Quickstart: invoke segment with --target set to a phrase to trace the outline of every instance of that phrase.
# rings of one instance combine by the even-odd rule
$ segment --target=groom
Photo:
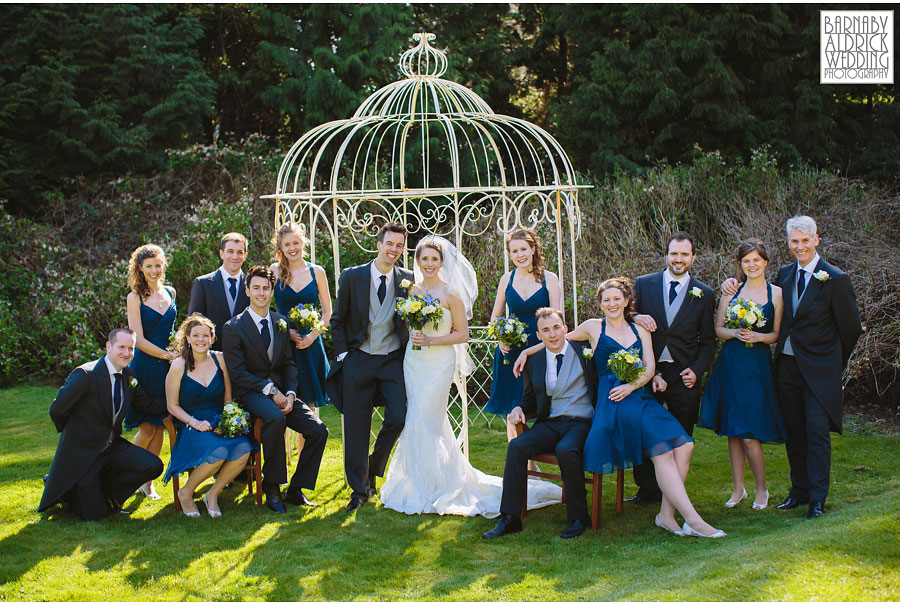
[[[562,312],[554,308],[540,308],[536,314],[537,335],[547,348],[529,357],[524,367],[522,406],[513,408],[509,415],[511,423],[525,422],[525,413],[538,415],[534,426],[509,442],[504,470],[499,522],[494,529],[482,534],[483,538],[493,538],[522,530],[521,514],[528,459],[545,452],[557,455],[565,489],[568,527],[559,535],[565,539],[580,536],[590,524],[586,495],[582,455],[585,441],[590,430],[597,393],[597,373],[588,364],[582,353],[589,344],[585,342],[566,342],[567,329]]]
[[[407,230],[401,223],[389,222],[380,229],[377,236],[377,256],[372,262],[347,269],[340,276],[335,310],[330,322],[337,361],[331,366],[326,384],[329,395],[337,409],[343,413],[344,459],[346,476],[353,493],[345,511],[352,512],[364,504],[375,491],[375,476],[383,476],[390,453],[404,426],[406,413],[406,394],[403,375],[403,356],[410,333],[395,311],[396,298],[402,296],[401,281],[414,279],[413,272],[394,266],[405,250]],[[372,415],[376,401],[383,401],[385,408],[384,420],[371,454],[368,454]]]

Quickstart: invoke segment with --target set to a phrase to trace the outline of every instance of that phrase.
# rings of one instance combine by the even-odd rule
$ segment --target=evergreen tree
[[[179,146],[198,138],[211,111],[212,85],[197,60],[194,45],[201,31],[192,19],[177,16],[171,8],[161,5],[6,5],[0,8],[0,154],[0,196],[9,198],[11,210],[35,210],[43,188],[63,177],[163,167],[166,148]]]

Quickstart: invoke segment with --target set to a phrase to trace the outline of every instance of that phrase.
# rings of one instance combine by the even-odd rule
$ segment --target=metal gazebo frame
[[[279,170],[275,193],[262,197],[275,200],[275,226],[292,221],[305,224],[310,242],[310,260],[315,262],[316,239],[323,236],[332,247],[335,284],[342,269],[341,253],[350,242],[359,250],[375,254],[373,236],[384,221],[395,220],[406,224],[412,241],[427,233],[443,235],[462,249],[466,237],[480,237],[493,230],[499,238],[519,227],[549,225],[555,228],[555,251],[564,298],[568,281],[572,289],[574,320],[578,319],[575,243],[580,233],[579,188],[576,173],[562,146],[545,130],[522,119],[496,114],[477,94],[457,83],[440,78],[447,69],[446,53],[431,46],[435,34],[419,32],[412,37],[419,44],[403,53],[398,66],[405,78],[380,88],[365,100],[351,118],[322,124],[306,133],[290,148]],[[456,380],[449,413],[464,454],[468,455],[468,378]],[[483,337],[483,327],[470,327],[470,349],[477,366],[483,366],[494,344]],[[482,376],[475,389],[490,391],[489,363],[486,382]],[[411,254],[405,253],[402,262],[408,268]],[[504,253],[504,271],[509,269],[509,256]]]

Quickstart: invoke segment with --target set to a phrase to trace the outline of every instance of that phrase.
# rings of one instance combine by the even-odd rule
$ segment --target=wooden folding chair
[[[254,482],[256,485],[256,501],[257,507],[262,507],[261,449],[251,452],[244,470],[247,474],[248,493],[252,496]],[[170,445],[170,451],[174,450],[177,434],[177,430],[171,415],[164,419],[164,425],[167,431]],[[182,512],[182,507],[177,494],[180,487],[178,474],[172,476],[174,507],[176,512]],[[262,423],[261,419],[256,418],[253,423],[253,438],[258,444],[260,440]]]
[[[600,528],[601,501],[602,497],[602,474],[588,472],[592,476],[585,479],[585,483],[592,485],[591,519],[592,529],[596,530]],[[616,480],[616,512],[621,512],[623,508],[624,470],[618,469]],[[553,454],[548,453],[536,455],[528,460],[538,463],[559,465],[558,458]],[[546,473],[541,471],[527,470],[527,477],[537,477],[562,482],[562,475]],[[527,481],[526,477],[524,488],[523,504],[521,512],[521,518],[527,517]],[[522,435],[528,428],[525,423],[516,423],[517,436]],[[565,503],[566,491],[563,482],[562,502]]]

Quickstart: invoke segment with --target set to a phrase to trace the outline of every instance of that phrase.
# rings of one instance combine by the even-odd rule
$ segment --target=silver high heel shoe
[[[766,494],[766,498],[765,502],[761,504],[754,502],[752,505],[752,509],[757,510],[762,510],[766,508],[768,504],[769,497],[769,493],[767,489],[765,493]]]
[[[216,518],[221,517],[222,514],[220,510],[214,510],[210,508],[207,498],[206,494],[201,498],[211,518]]]
[[[654,520],[654,524],[658,527],[678,536],[685,536],[681,530],[673,530],[665,525],[660,521],[659,514],[657,514]]]
[[[726,508],[733,508],[742,501],[747,498],[748,494],[745,488],[743,488],[741,497],[737,501],[733,501],[730,499],[727,501],[725,503]]]
[[[716,530],[716,532],[710,535],[706,535],[699,532],[694,529],[685,521],[682,528],[682,532],[684,536],[689,536],[707,538],[721,538],[727,535],[724,531],[720,530]]]

